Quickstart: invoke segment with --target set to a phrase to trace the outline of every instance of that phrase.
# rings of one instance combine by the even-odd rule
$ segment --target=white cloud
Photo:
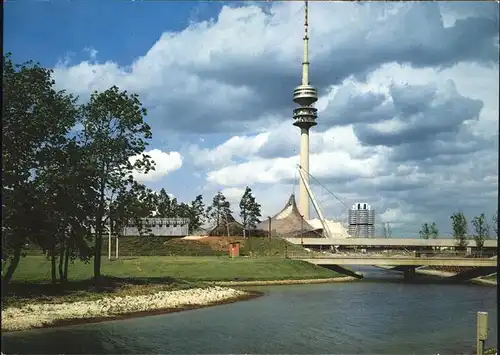
[[[454,5],[450,3],[348,3],[314,2],[310,7],[311,82],[320,92],[318,126],[311,130],[311,173],[349,205],[361,199],[375,206],[380,221],[399,220],[399,226],[424,223],[435,220],[444,230],[449,224],[449,215],[460,207],[472,216],[494,209],[497,187],[498,115],[498,16],[492,14],[490,5]],[[149,51],[128,66],[121,66],[111,61],[96,63],[95,58],[71,66],[67,61],[54,68],[58,86],[85,97],[92,89],[104,90],[113,84],[138,94],[150,113],[147,118],[153,128],[154,137],[164,134],[165,130],[193,134],[183,143],[186,150],[176,147],[207,181],[206,195],[221,190],[236,204],[244,186],[249,184],[263,207],[263,215],[273,215],[283,206],[297,179],[299,132],[292,124],[292,90],[300,81],[303,5],[299,2],[272,2],[264,12],[259,6],[224,7],[216,20],[192,24],[182,31],[163,33]],[[180,152],[164,153],[157,150],[156,170],[140,178],[144,181],[156,181],[183,165]],[[310,182],[328,216],[345,216],[345,207],[317,184]],[[401,108],[394,99],[399,88]]]
[[[459,64],[443,71],[432,69],[414,69],[406,66],[393,64],[384,66],[374,72],[367,82],[358,82],[351,78],[322,97],[323,103],[318,120],[319,126],[312,128],[310,166],[312,175],[325,185],[349,205],[357,201],[369,201],[377,210],[378,223],[391,222],[392,229],[415,233],[423,222],[436,221],[441,223],[443,233],[449,233],[449,215],[459,209],[464,209],[475,215],[485,211],[490,218],[498,187],[497,181],[496,150],[487,145],[470,151],[476,158],[460,153],[483,139],[498,139],[498,103],[491,98],[498,97],[498,79],[494,76],[495,70],[472,65]],[[349,98],[341,104],[335,97],[347,86],[352,93],[380,93],[388,96],[396,77],[405,87],[409,85],[430,85],[438,90],[437,103],[456,98],[457,94],[484,101],[484,106],[477,120],[465,121],[460,128],[463,133],[470,132],[472,141],[462,139],[432,142],[436,147],[440,147],[437,154],[422,161],[392,161],[393,154],[400,152],[399,146],[389,147],[380,146],[376,147],[362,145],[350,123],[324,130],[330,105],[341,111],[348,105]],[[231,188],[250,185],[260,197],[267,214],[274,214],[281,208],[292,190],[285,186],[293,186],[297,180],[296,165],[298,161],[299,131],[289,121],[272,128],[257,140],[255,136],[245,136],[246,151],[253,152],[245,161],[235,163],[231,158],[239,155],[239,146],[224,143],[212,149],[205,149],[205,155],[209,156],[224,148],[225,165],[205,163],[213,168],[207,173],[207,181],[214,186]],[[310,181],[312,188],[326,214],[340,218],[346,218],[345,207],[315,181]],[[370,125],[384,132],[393,132],[407,127],[408,123],[389,115],[382,121]],[[270,153],[279,152],[279,156],[267,155],[269,144],[277,148]],[[470,70],[478,74],[472,80],[466,80]],[[470,168],[474,170],[480,183],[469,173]],[[455,196],[462,195],[462,201],[457,206]],[[455,117],[435,117],[446,122]],[[425,117],[424,121],[411,123],[418,126],[431,117]],[[413,153],[417,154],[420,148],[415,145]],[[430,211],[438,207],[439,213]],[[276,188],[283,183],[284,189]],[[481,206],[483,211],[477,209],[476,205]],[[471,159],[476,163],[473,169]],[[440,201],[432,201],[433,196]]]
[[[263,117],[284,112],[289,106],[290,90],[299,83],[299,64],[301,59],[303,4],[296,2],[272,3],[266,12],[259,6],[223,7],[217,19],[209,22],[193,23],[182,31],[164,33],[146,54],[127,66],[120,66],[113,62],[97,63],[85,61],[73,66],[63,63],[55,68],[56,81],[61,87],[82,95],[88,94],[93,89],[103,90],[114,84],[140,94],[142,100],[149,106],[151,115],[163,119],[154,121],[157,127],[203,132],[234,131],[246,131]],[[457,21],[450,27],[444,28],[438,4],[402,3],[326,3],[316,2],[310,7],[311,79],[320,91],[353,75],[363,77],[381,65],[388,63],[410,63],[419,67],[446,66],[462,61],[497,62],[498,52],[493,39],[498,33],[490,17],[474,19],[479,25]],[[488,39],[480,41],[473,38],[481,35]],[[454,9],[449,15],[453,18],[458,18]]]
[[[181,168],[183,163],[183,159],[179,152],[164,152],[158,149],[153,149],[144,153],[150,156],[155,163],[155,170],[151,170],[146,174],[136,171],[133,174],[135,179],[142,182],[151,182],[160,180],[171,173]],[[139,159],[141,158],[141,155],[130,157],[129,161],[133,164]]]
[[[259,134],[253,137],[239,136],[234,136],[214,149],[205,148],[201,149],[196,145],[191,145],[189,149],[189,153],[193,159],[193,163],[198,166],[218,166],[226,164],[231,161],[232,157],[248,158],[252,157],[262,146],[267,140],[268,133],[262,133],[264,134]]]

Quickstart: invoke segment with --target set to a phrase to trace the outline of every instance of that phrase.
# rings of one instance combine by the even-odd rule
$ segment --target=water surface
[[[470,284],[444,284],[439,281],[411,284],[403,282],[401,275],[371,268],[360,269],[367,277],[366,281],[332,284],[253,287],[265,291],[265,296],[248,301],[179,313],[50,329],[44,329],[4,334],[2,343],[3,353],[53,353],[80,354],[85,353],[102,354],[175,353],[179,354],[210,353],[301,353],[318,354],[331,353],[354,354],[453,354],[474,353],[476,311],[489,311],[489,331],[488,347],[496,346],[497,323],[496,288]]]

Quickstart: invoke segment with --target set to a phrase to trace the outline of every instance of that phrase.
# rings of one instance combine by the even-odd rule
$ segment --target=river
[[[412,283],[403,282],[401,274],[370,268],[357,269],[366,275],[365,280],[347,283],[310,285],[253,287],[265,292],[264,296],[248,301],[177,313],[116,321],[2,334],[3,353],[127,354],[150,353],[174,353],[181,354],[208,353],[212,354],[235,353],[301,353],[318,354],[323,353],[362,354],[471,354],[475,351],[476,311],[489,311],[489,338],[486,347],[494,347],[497,343],[497,326],[496,287],[466,284],[446,284],[439,281]]]

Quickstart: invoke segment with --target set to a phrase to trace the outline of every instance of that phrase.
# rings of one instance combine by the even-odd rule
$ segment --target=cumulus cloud
[[[151,120],[156,127],[199,132],[242,132],[254,127],[259,118],[275,115],[290,115],[290,89],[299,84],[299,69],[301,45],[302,2],[274,3],[265,9],[259,6],[223,7],[217,19],[192,24],[181,32],[165,32],[146,54],[127,67],[121,67],[114,62],[92,63],[85,61],[74,66],[60,65],[55,68],[56,82],[63,87],[84,95],[94,89],[104,89],[114,84],[138,93],[150,109]],[[498,19],[477,11],[472,17],[462,18],[450,11],[448,17],[457,18],[448,28],[444,26],[439,5],[435,3],[318,3],[311,7],[311,60],[314,69],[311,74],[311,79],[321,92],[351,76],[363,78],[381,65],[394,62],[407,63],[415,67],[449,67],[459,62],[478,62],[488,66],[498,61]],[[365,103],[367,110],[378,101],[375,95]]]
[[[367,201],[376,209],[379,222],[394,222],[393,234],[416,233],[421,223],[435,220],[443,232],[450,231],[449,215],[459,209],[471,217],[483,212],[489,215],[495,210],[498,187],[498,4],[480,3],[314,2],[310,7],[311,83],[319,89],[318,125],[311,130],[311,172],[324,186],[312,182],[313,189],[327,215],[345,219],[347,209],[330,192],[349,205],[357,201]],[[217,18],[203,22],[193,22],[182,31],[162,33],[149,51],[128,66],[121,66],[113,62],[85,61],[74,65],[59,63],[55,69],[56,83],[84,97],[93,89],[105,89],[114,84],[138,94],[150,113],[147,118],[156,137],[167,131],[187,137],[183,147],[175,147],[206,181],[204,191],[209,194],[222,190],[235,205],[248,184],[263,207],[263,215],[272,215],[280,209],[297,184],[299,133],[291,124],[293,88],[300,83],[303,7],[301,2],[274,2],[270,4],[244,3],[235,7],[223,7]],[[157,180],[182,166],[181,154],[157,151],[156,170],[141,178]]]
[[[253,137],[243,136],[234,136],[214,149],[208,148],[201,148],[197,145],[193,144],[188,149],[193,161],[196,166],[218,166],[226,164],[233,158],[238,157],[247,159],[255,155],[255,154],[268,139],[268,133],[263,133]]]
[[[137,171],[133,172],[134,177],[137,181],[146,182],[152,182],[160,180],[171,173],[181,168],[183,161],[183,159],[179,152],[164,152],[158,149],[153,149],[144,153],[144,154],[149,156],[154,162],[154,170],[150,170],[148,173],[144,173]],[[129,158],[129,161],[133,164],[142,157],[142,154]]]
[[[310,173],[320,182],[311,181],[313,191],[328,215],[346,220],[346,207],[320,185],[322,184],[348,205],[358,201],[368,201],[378,210],[378,222],[390,222],[396,233],[417,233],[420,221],[435,221],[441,224],[443,233],[450,233],[449,215],[460,209],[473,216],[485,211],[490,218],[494,210],[497,191],[498,108],[492,107],[490,96],[498,95],[498,79],[477,81],[478,91],[488,82],[492,92],[479,94],[460,73],[463,68],[457,67],[442,71],[409,68],[397,65],[379,68],[365,83],[347,79],[324,96],[317,125],[311,135]],[[225,150],[226,166],[216,166],[207,173],[207,181],[220,186],[242,186],[246,184],[257,184],[272,186],[280,184],[293,187],[297,180],[296,166],[298,160],[299,132],[290,122],[272,128],[259,144],[251,144],[255,141],[252,136],[245,137],[254,155],[247,161],[235,163],[230,158],[238,153]],[[328,128],[330,112],[342,112],[348,117],[358,117],[364,110],[350,100],[358,100],[371,88],[373,93],[382,97],[377,101],[386,106],[387,116],[361,124],[359,120],[339,120],[335,126]],[[385,76],[390,77],[390,72],[395,72],[407,84],[403,85],[390,80],[380,80]],[[337,92],[353,92],[343,100],[338,100]],[[285,201],[291,189],[285,189],[279,200]],[[477,127],[490,126],[490,131],[485,135]],[[265,191],[271,187],[263,187],[255,191]],[[474,97],[466,97],[461,92],[467,92]]]

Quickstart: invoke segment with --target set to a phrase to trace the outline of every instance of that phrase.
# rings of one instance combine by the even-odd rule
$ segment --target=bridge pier
[[[404,280],[409,280],[407,281],[414,279],[416,275],[415,266],[409,266],[404,268]]]

